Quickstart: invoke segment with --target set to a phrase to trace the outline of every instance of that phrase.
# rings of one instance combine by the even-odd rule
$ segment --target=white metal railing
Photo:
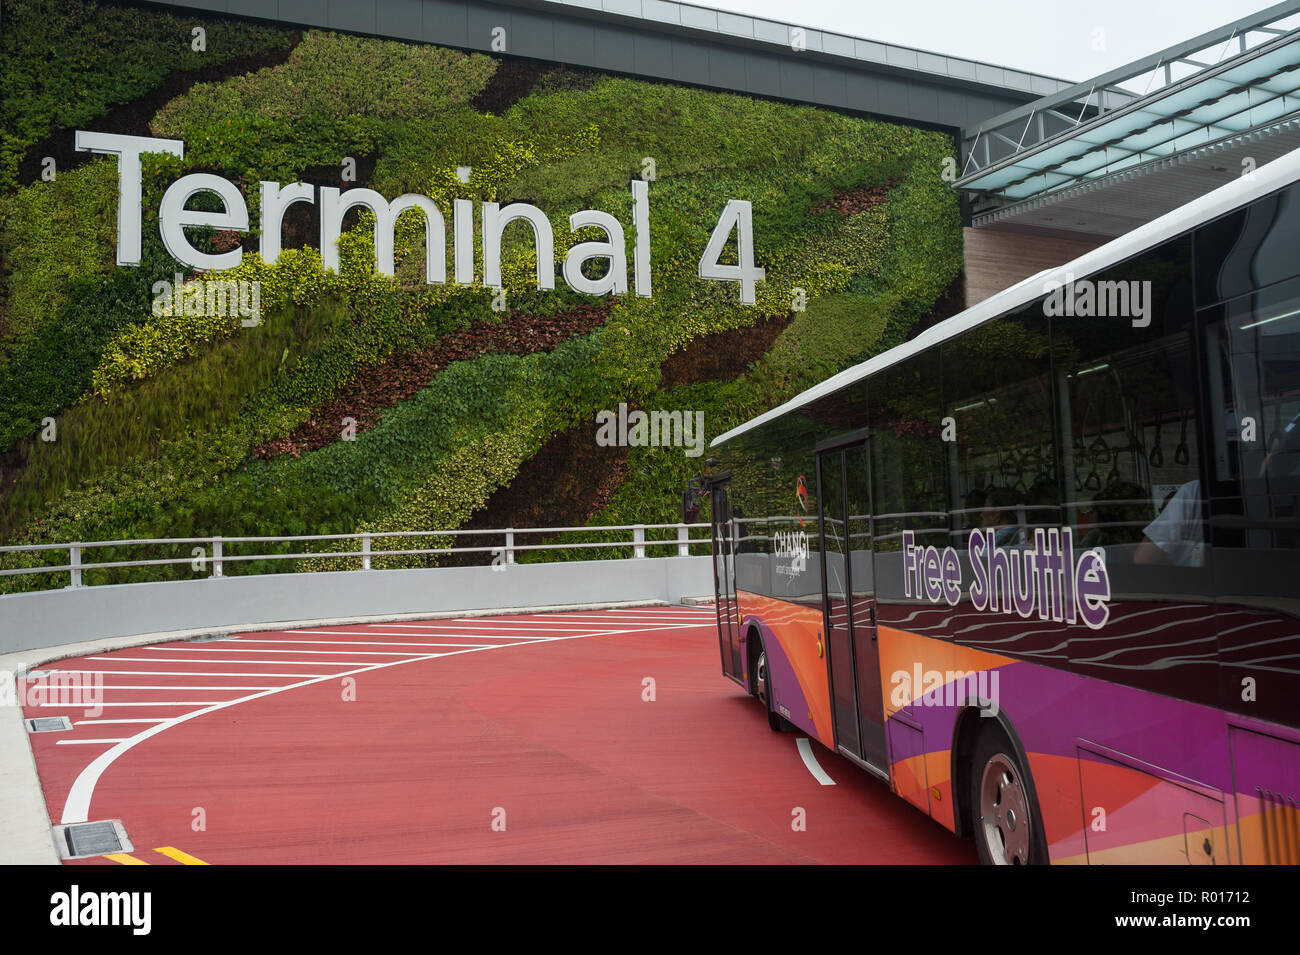
[[[709,524],[669,523],[570,527],[402,531],[315,535],[164,538],[0,546],[0,561],[7,555],[67,552],[68,562],[63,564],[0,568],[0,577],[40,574],[68,573],[70,588],[84,587],[83,576],[86,571],[186,564],[196,564],[196,571],[210,568],[210,577],[223,578],[227,564],[256,561],[361,558],[361,571],[372,569],[374,558],[428,555],[467,554],[490,554],[514,565],[518,552],[631,547],[633,559],[646,559],[650,548],[675,548],[678,556],[690,556],[690,546],[710,543]],[[196,545],[190,556],[85,562],[86,551],[105,548]],[[334,550],[298,550],[287,553],[230,554],[225,546],[241,544],[276,544],[324,541],[358,541],[360,549]],[[375,540],[422,538],[495,537],[502,539],[499,546],[454,547],[448,546],[389,549],[374,549]],[[517,540],[520,535],[562,536],[575,534],[621,535],[610,540],[551,543],[528,543]],[[676,532],[659,539],[647,536],[647,532]],[[691,527],[701,532],[692,536]]]

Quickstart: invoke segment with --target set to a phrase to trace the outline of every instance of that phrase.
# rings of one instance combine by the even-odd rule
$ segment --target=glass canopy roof
[[[1144,163],[1257,130],[1300,113],[1300,30],[1296,30],[1124,106],[1099,116],[960,180],[957,185],[1010,203],[1107,176]]]

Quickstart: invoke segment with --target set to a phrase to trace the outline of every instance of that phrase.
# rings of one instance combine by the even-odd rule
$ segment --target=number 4
[[[728,200],[699,262],[699,276],[703,279],[740,282],[740,303],[748,305],[756,304],[755,283],[764,280],[764,268],[754,266],[752,234],[752,206],[748,200]],[[737,234],[737,265],[724,265],[718,261],[734,227]]]

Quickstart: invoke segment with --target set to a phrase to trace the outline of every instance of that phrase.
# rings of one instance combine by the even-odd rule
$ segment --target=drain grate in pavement
[[[64,858],[69,859],[133,851],[133,847],[127,837],[124,829],[120,822],[115,820],[72,824],[55,830],[59,833],[59,847],[63,852]]]
[[[26,720],[29,732],[35,733],[68,731],[74,729],[68,717],[62,716],[60,717],[52,717],[34,718]]]
[[[189,639],[187,642],[204,642],[223,641],[231,639],[233,635],[229,633],[215,633],[211,634],[200,635]]]

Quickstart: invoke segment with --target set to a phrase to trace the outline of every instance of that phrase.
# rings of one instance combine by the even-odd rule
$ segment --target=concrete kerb
[[[24,724],[22,705],[0,707],[5,713],[0,718],[0,865],[61,864],[28,733]],[[673,605],[661,600],[643,600],[567,604],[521,608],[503,608],[306,619],[268,623],[186,629],[108,638],[0,655],[0,671],[17,674],[60,660],[107,651],[159,643],[193,640],[223,634],[355,624],[564,611],[615,609]]]

